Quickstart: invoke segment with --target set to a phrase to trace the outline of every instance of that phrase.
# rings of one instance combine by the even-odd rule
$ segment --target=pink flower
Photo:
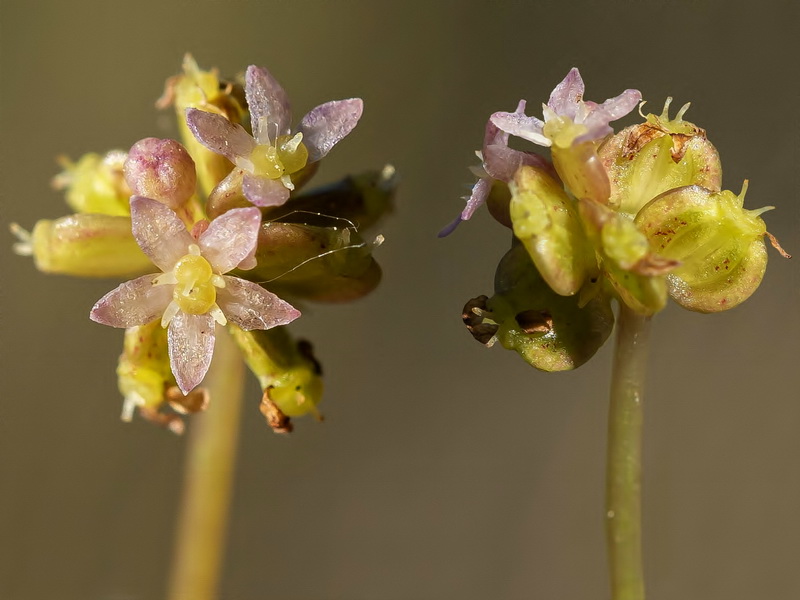
[[[582,100],[585,89],[584,83],[577,68],[572,68],[562,82],[558,84],[551,94],[547,104],[543,105],[544,121],[518,111],[514,113],[498,112],[492,115],[491,122],[504,132],[517,136],[542,146],[551,146],[553,142],[553,135],[545,129],[549,122],[567,121],[580,127],[570,131],[577,134],[572,139],[573,143],[600,139],[613,131],[609,123],[630,113],[641,100],[641,92],[629,88],[616,97],[607,100],[601,104]]]
[[[466,202],[466,206],[456,219],[439,232],[438,237],[444,237],[452,233],[459,224],[463,221],[469,220],[477,209],[485,202],[491,190],[493,180],[509,182],[521,165],[532,165],[546,168],[547,162],[544,158],[532,153],[515,150],[508,147],[509,134],[501,130],[490,120],[486,125],[482,150],[475,152],[482,164],[477,167],[471,167],[472,172],[479,178],[472,188],[470,195],[463,198]],[[526,102],[521,99],[515,112],[502,114],[520,115],[524,116]]]
[[[214,152],[223,155],[245,172],[242,188],[245,197],[258,206],[277,206],[285,203],[294,187],[290,176],[306,166],[321,159],[342,139],[354,129],[363,111],[363,101],[357,98],[327,102],[315,108],[305,115],[293,133],[290,127],[291,117],[290,103],[285,91],[266,69],[251,65],[247,70],[245,91],[250,113],[253,137],[242,126],[232,123],[220,115],[189,108],[186,112],[187,123],[194,136],[205,146]]]
[[[288,323],[300,316],[300,312],[284,301],[254,283],[224,274],[252,257],[261,221],[260,211],[256,207],[230,210],[211,222],[207,229],[195,240],[172,209],[152,199],[135,196],[130,200],[133,235],[142,250],[163,273],[143,276],[122,284],[99,300],[91,310],[90,318],[99,323],[116,327],[127,328],[146,324],[160,318],[163,327],[168,327],[168,346],[171,368],[180,389],[186,394],[201,382],[210,365],[215,339],[215,322],[225,325],[229,320],[245,330],[270,328]]]

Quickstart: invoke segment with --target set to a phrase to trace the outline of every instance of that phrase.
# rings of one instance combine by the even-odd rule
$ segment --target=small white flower
[[[181,391],[186,394],[201,382],[210,365],[215,339],[215,321],[223,325],[229,320],[245,330],[270,328],[288,323],[300,316],[300,312],[281,299],[254,283],[224,274],[245,262],[250,262],[256,245],[261,219],[260,211],[254,207],[230,210],[211,222],[207,229],[196,240],[187,230],[184,224],[171,209],[152,199],[135,196],[130,200],[133,235],[142,250],[163,273],[143,276],[122,284],[99,300],[91,310],[90,318],[99,323],[122,328],[139,326],[160,318],[162,326],[168,327],[168,345],[171,368]]]

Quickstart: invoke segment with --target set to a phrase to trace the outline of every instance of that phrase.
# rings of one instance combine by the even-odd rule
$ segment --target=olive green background
[[[391,162],[403,176],[396,212],[378,228],[388,240],[377,253],[386,275],[377,292],[350,306],[311,306],[293,329],[312,340],[326,371],[325,424],[303,419],[289,438],[271,434],[258,411],[258,386],[249,382],[222,594],[224,600],[607,599],[603,523],[604,445],[611,344],[575,373],[541,374],[499,347],[488,351],[470,337],[459,320],[465,300],[491,290],[494,267],[508,245],[508,233],[483,212],[445,241],[435,235],[461,209],[487,116],[527,97],[532,115],[571,66],[580,66],[591,100],[600,100],[637,86],[656,113],[669,93],[677,106],[692,100],[688,118],[705,128],[722,155],[725,187],[738,191],[744,178],[751,180],[746,206],[777,205],[764,219],[789,251],[800,254],[797,2],[761,2],[219,1],[3,1],[0,5],[2,247],[0,401],[0,597],[4,600],[152,600],[164,597],[185,441],[140,420],[122,424],[114,370],[122,333],[88,321],[88,308],[117,282],[76,280],[37,273],[30,260],[11,255],[7,222],[25,225],[70,212],[48,182],[57,171],[54,156],[128,147],[140,137],[176,135],[171,116],[153,108],[166,77],[178,72],[183,52],[192,51],[200,63],[233,75],[252,63],[268,66],[289,92],[298,116],[322,101],[360,95],[367,106],[359,127],[326,160],[317,182]],[[650,600],[776,600],[800,597],[800,283],[798,259],[786,262],[773,251],[762,288],[742,307],[706,317],[670,305],[655,321],[646,406],[644,499],[645,557]]]

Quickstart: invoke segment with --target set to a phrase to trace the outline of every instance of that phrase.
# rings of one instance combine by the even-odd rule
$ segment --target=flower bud
[[[196,186],[196,176],[194,162],[181,144],[171,139],[146,138],[137,142],[131,147],[124,165],[125,179],[134,194],[154,199],[176,211],[186,204],[195,192]]]
[[[260,231],[256,256],[257,266],[251,270],[235,272],[238,276],[260,283],[278,295],[304,298],[318,301],[335,302],[351,301],[371,291],[379,283],[381,271],[371,254],[373,245],[367,243],[354,229],[337,227],[319,227],[302,224],[273,222],[263,224]]]
[[[244,331],[234,325],[229,325],[229,331],[242,351],[246,362],[258,379],[264,394],[262,402],[262,411],[270,424],[278,433],[291,431],[290,417],[302,416],[310,413],[321,419],[316,407],[322,397],[323,388],[320,366],[311,353],[310,344],[302,341],[294,342],[285,327],[276,327],[269,330]]]
[[[556,171],[566,187],[577,199],[588,199],[608,205],[610,193],[610,184],[606,170],[597,153],[597,144],[592,141],[584,141],[562,147],[554,143],[551,149],[552,161]]]
[[[632,220],[624,214],[613,211],[605,205],[587,200],[581,200],[579,204],[579,211],[587,233],[594,246],[603,273],[612,285],[622,301],[633,310],[644,315],[651,315],[661,310],[665,306],[667,298],[667,284],[664,276],[679,263],[654,254],[651,249],[648,239]]]
[[[131,232],[131,221],[129,217],[94,214],[69,215],[56,220],[39,220],[30,234],[14,224],[11,229],[21,241],[14,246],[16,254],[33,256],[37,268],[42,272],[88,277],[121,277],[142,275],[153,269],[152,262],[140,249]]]
[[[573,200],[568,197],[562,185],[543,170],[528,166],[518,169],[510,186],[511,192],[510,215],[515,235],[524,245],[543,278],[556,293],[565,296],[573,295],[580,289],[588,274],[596,271],[596,262],[589,242],[584,232]]]
[[[218,183],[226,177],[233,167],[232,163],[226,158],[207,149],[198,141],[189,129],[185,117],[186,108],[193,108],[222,115],[233,123],[240,123],[245,115],[243,93],[240,86],[221,81],[216,70],[202,71],[191,56],[187,53],[183,62],[183,74],[171,78],[167,81],[164,93],[156,105],[162,109],[172,104],[175,109],[182,141],[196,165],[198,179],[204,193],[208,195]]]
[[[130,215],[129,201],[131,191],[123,176],[123,166],[127,153],[115,149],[102,156],[95,153],[84,154],[75,164],[63,157],[59,161],[65,170],[53,179],[53,188],[65,190],[66,203],[78,213],[90,213],[121,216]]]
[[[763,277],[767,261],[766,247],[763,238],[766,233],[766,225],[759,215],[771,207],[755,210],[744,210],[743,203],[747,187],[746,182],[739,196],[729,191],[716,192],[697,186],[689,186],[670,191],[652,200],[637,214],[636,223],[659,254],[680,261],[680,265],[667,276],[670,294],[679,304],[691,310],[708,313],[730,309],[747,299],[759,285]]]
[[[576,368],[591,358],[608,337],[613,327],[614,319],[609,300],[605,295],[599,294],[582,307],[577,296],[564,296],[556,294],[539,274],[522,244],[515,244],[499,263],[495,277],[495,295],[489,299],[483,296],[470,301],[465,308],[463,318],[475,338],[488,346],[498,339],[504,348],[515,351],[530,365],[545,371],[562,371]]]
[[[672,98],[668,98],[661,116],[648,114],[645,123],[629,127],[609,139],[599,150],[600,157],[608,172],[611,184],[610,205],[627,214],[634,215],[649,201],[668,190],[688,185],[699,185],[718,192],[721,184],[721,166],[718,153],[712,144],[708,141],[704,130],[681,118],[689,105],[685,105],[673,119],[669,120],[668,111]]]

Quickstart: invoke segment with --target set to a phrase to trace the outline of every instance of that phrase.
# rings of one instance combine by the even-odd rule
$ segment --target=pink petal
[[[179,259],[188,253],[188,246],[195,243],[185,225],[171,209],[157,201],[139,196],[133,196],[130,201],[131,210],[132,232],[135,239],[142,250],[162,271],[167,272],[171,270]]]
[[[303,117],[298,129],[303,133],[303,141],[309,152],[308,162],[314,162],[322,158],[331,150],[333,146],[350,133],[359,121],[363,111],[363,102],[359,97],[345,100],[331,101],[316,107]]]
[[[227,287],[217,290],[217,302],[226,317],[244,330],[261,329],[269,329],[273,327],[287,324],[299,317],[301,313],[291,305],[255,283],[230,276],[223,276]]]
[[[189,128],[200,143],[210,150],[227,158],[234,163],[237,157],[249,157],[256,144],[255,140],[247,132],[244,128],[237,124],[232,123],[221,115],[191,108],[187,108],[186,113],[186,120]]]
[[[253,252],[257,241],[259,229],[261,222],[261,213],[256,207],[231,209],[212,221],[207,229],[200,237],[198,241],[203,257],[209,261],[215,272],[225,273],[233,269],[249,255]]]
[[[641,100],[641,93],[637,90],[629,89],[614,98],[606,100],[603,104],[595,106],[587,116],[583,124],[588,128],[588,132],[576,139],[577,143],[601,138],[613,131],[609,123],[623,117],[631,112]]]
[[[556,87],[551,94],[547,105],[551,108],[559,115],[568,117],[574,120],[577,110],[578,102],[582,100],[585,89],[584,83],[577,68],[572,68],[564,79]]]
[[[536,144],[544,146],[551,146],[550,140],[542,134],[544,124],[540,119],[522,114],[517,113],[497,112],[490,117],[490,121],[501,130],[512,135],[528,140]]]
[[[245,197],[251,202],[257,206],[279,206],[283,204],[288,200],[290,193],[280,180],[274,180],[264,177],[249,174],[245,174],[243,179],[242,190]]]
[[[171,300],[174,286],[170,285],[154,285],[153,281],[158,275],[150,274],[124,283],[108,293],[95,304],[90,313],[90,319],[96,322],[114,327],[125,328],[147,324],[160,317]]]
[[[473,187],[470,197],[467,199],[467,203],[461,214],[462,220],[469,220],[477,209],[484,204],[492,188],[492,180],[487,178],[480,178]]]
[[[483,149],[490,145],[507,145],[509,136],[509,133],[500,129],[489,119],[486,126],[483,145]],[[520,100],[514,113],[508,113],[511,114],[525,116],[524,113],[526,106],[526,100]]]
[[[251,124],[254,135],[259,144],[268,144],[270,140],[274,143],[278,135],[287,135],[290,131],[291,109],[287,94],[282,87],[267,69],[251,65],[246,72],[246,84],[245,89],[248,106],[251,117]]]
[[[168,330],[168,346],[171,368],[177,383],[182,392],[186,394],[198,385],[204,377],[210,365],[215,341],[215,322],[211,314],[191,315],[180,311],[170,322]]]

